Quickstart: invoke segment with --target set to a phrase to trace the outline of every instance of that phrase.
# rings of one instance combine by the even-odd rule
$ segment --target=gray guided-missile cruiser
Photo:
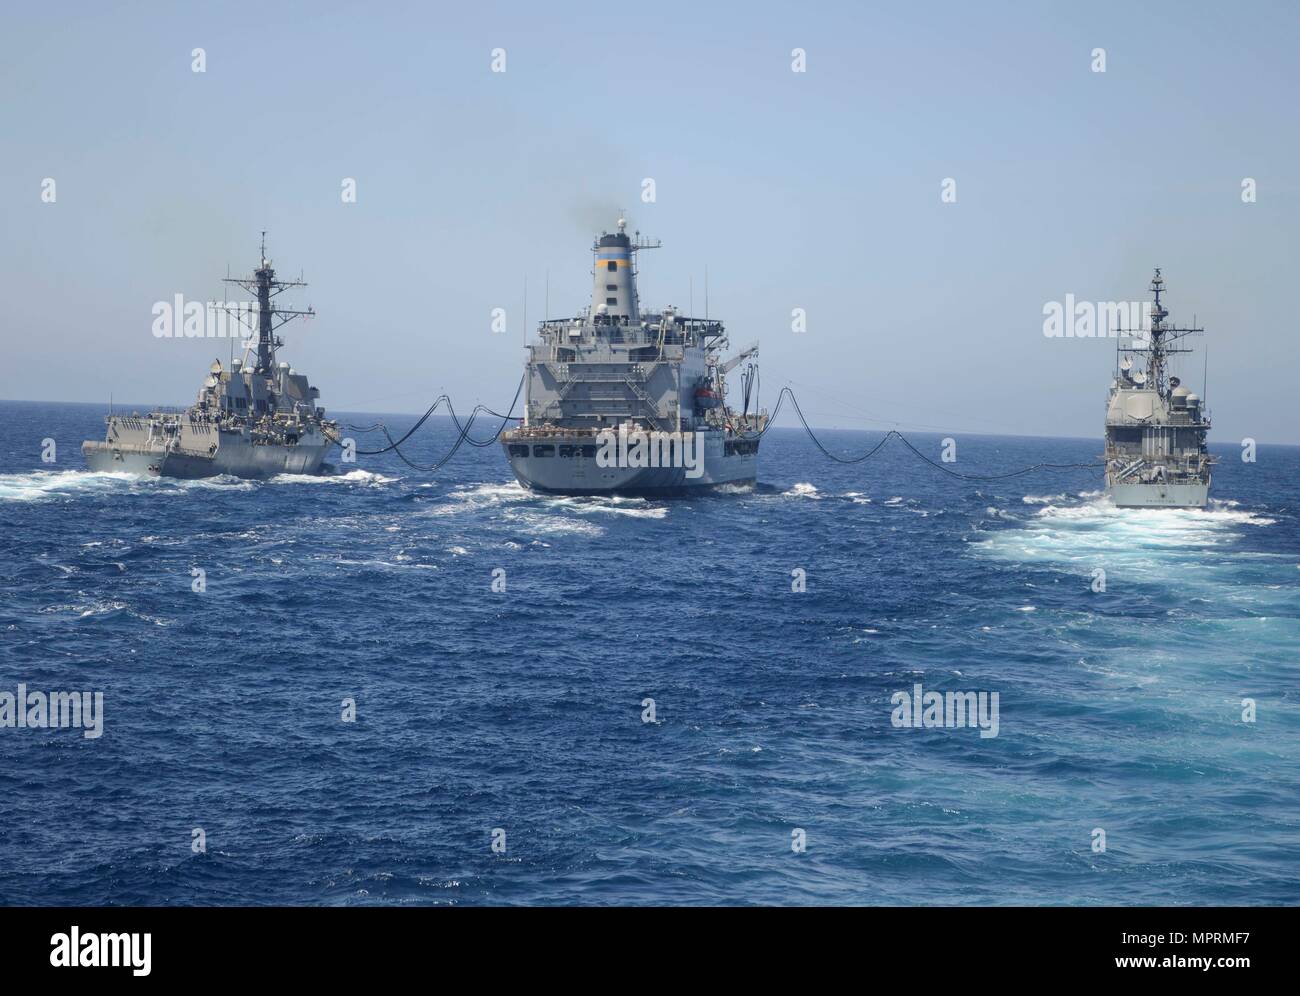
[[[757,375],[757,344],[724,361],[728,340],[721,321],[689,317],[668,306],[657,312],[642,312],[637,295],[637,254],[662,244],[627,235],[625,219],[619,219],[615,233],[602,233],[594,245],[592,304],[575,318],[540,322],[537,341],[527,346],[523,424],[500,437],[512,469],[520,484],[541,492],[567,494],[679,495],[724,485],[747,485],[755,483],[759,444],[768,419],[766,411],[748,410]],[[727,374],[742,363],[743,408],[737,412],[726,404]]]
[[[1168,372],[1170,356],[1193,351],[1176,343],[1205,331],[1200,328],[1179,328],[1165,323],[1169,314],[1161,300],[1165,285],[1158,267],[1151,283],[1153,294],[1150,329],[1127,344],[1117,343],[1115,376],[1109,393],[1105,429],[1106,437],[1105,462],[1106,492],[1118,507],[1144,508],[1149,507],[1203,508],[1207,505],[1213,460],[1208,452],[1206,438],[1211,423],[1203,400]]]
[[[306,286],[302,281],[279,281],[266,254],[264,232],[260,265],[251,277],[225,279],[256,296],[256,358],[251,362],[235,358],[227,371],[218,359],[212,363],[195,404],[183,411],[155,410],[146,415],[108,414],[106,439],[83,442],[82,451],[91,471],[188,478],[230,475],[247,478],[263,478],[282,473],[317,474],[331,445],[338,439],[337,423],[326,420],[324,409],[317,406],[319,391],[285,362],[277,362],[276,349],[284,344],[274,331],[290,319],[315,312],[273,307],[272,300],[287,288]]]

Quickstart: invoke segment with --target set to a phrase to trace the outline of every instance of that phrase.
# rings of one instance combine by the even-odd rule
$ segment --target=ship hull
[[[1199,483],[1122,483],[1109,486],[1105,491],[1116,506],[1123,508],[1205,508],[1208,503],[1209,482]]]
[[[121,432],[111,441],[86,441],[81,448],[89,470],[186,479],[197,479],[224,475],[261,480],[281,474],[318,474],[332,444],[323,434],[315,431],[306,433],[295,445],[252,443],[242,433],[214,431],[207,450],[163,446],[160,442],[122,438],[130,433]]]
[[[527,443],[508,441],[504,446],[512,471],[520,484],[535,492],[565,495],[611,495],[649,497],[670,497],[701,493],[722,487],[742,487],[755,485],[757,472],[757,445],[751,453],[731,453],[720,433],[706,433],[701,470],[693,476],[684,467],[601,467],[594,455],[583,456],[581,446],[563,446],[573,440],[569,437],[531,437]],[[538,456],[539,446],[542,452],[553,451],[553,455]],[[571,450],[571,455],[558,455]]]

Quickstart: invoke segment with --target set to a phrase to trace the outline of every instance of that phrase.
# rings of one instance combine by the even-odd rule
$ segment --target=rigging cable
[[[413,469],[426,472],[436,471],[452,459],[464,443],[477,447],[486,447],[496,443],[509,422],[521,420],[513,414],[525,383],[522,377],[508,412],[504,415],[478,403],[463,424],[456,414],[449,395],[441,394],[419,419],[400,439],[394,440],[384,422],[378,421],[367,427],[348,425],[347,429],[360,432],[381,431],[388,442],[388,446],[375,450],[356,450],[361,455],[376,455],[392,451],[406,464]],[[1104,465],[1098,462],[1080,463],[1056,463],[1042,462],[1003,474],[983,475],[966,474],[953,470],[930,458],[896,429],[889,429],[878,443],[862,454],[851,457],[840,456],[831,451],[820,441],[807,420],[792,389],[783,385],[773,410],[762,429],[752,433],[738,433],[743,439],[761,439],[772,427],[785,401],[788,397],[805,432],[816,448],[826,457],[837,463],[850,465],[863,462],[877,454],[892,438],[896,438],[917,457],[934,468],[954,478],[972,481],[991,481],[1008,479],[1040,470],[1097,469]],[[414,463],[399,449],[433,414],[444,402],[457,433],[457,439],[445,455],[433,464],[425,466]],[[470,431],[480,415],[501,418],[501,423],[488,438],[474,439]],[[746,410],[750,393],[746,382]],[[755,396],[756,416],[758,401]]]
[[[843,458],[832,453],[818,440],[803,414],[792,390],[787,386],[783,388],[775,411],[779,411],[781,402],[784,398],[788,394],[795,411],[807,434],[817,448],[826,456],[836,462],[844,464],[854,464],[862,462],[874,455],[886,444],[893,435],[897,435],[896,431],[891,429],[883,437],[874,447],[862,455],[851,458]],[[768,427],[773,423],[769,420]],[[776,412],[772,413],[774,419]]]
[[[450,400],[447,394],[440,395],[407,433],[400,440],[395,443],[389,438],[390,446],[377,450],[356,450],[359,455],[376,455],[387,452],[406,440],[419,429],[442,403],[446,400],[450,405]],[[385,429],[385,424],[380,420],[367,427],[356,426],[349,424],[344,427],[350,431],[366,433]]]
[[[523,388],[524,381],[522,377],[508,413],[503,415],[481,404],[475,406],[463,425],[455,413],[450,397],[445,394],[441,395],[405,434],[399,440],[394,440],[385,423],[378,421],[367,427],[347,425],[348,430],[362,432],[381,431],[388,442],[388,446],[375,450],[356,450],[360,455],[376,455],[392,451],[406,464],[413,469],[428,472],[436,471],[448,462],[466,441],[475,446],[482,447],[489,446],[496,442],[508,422],[519,419],[512,415]],[[444,402],[454,425],[457,429],[457,439],[448,452],[432,465],[422,466],[411,461],[400,451],[400,446],[412,436]],[[470,430],[480,413],[502,418],[502,423],[489,438],[481,440],[474,439],[470,434]]]
[[[776,405],[764,428],[752,437],[761,438],[772,426],[784,400],[788,396],[806,433],[815,446],[829,459],[842,464],[854,464],[863,462],[879,452],[891,438],[896,438],[916,456],[936,469],[956,478],[975,481],[988,481],[1005,479],[1022,475],[1041,469],[1057,469],[1098,468],[1103,465],[1096,462],[1059,464],[1043,462],[1005,474],[989,475],[973,475],[957,472],[929,458],[899,431],[894,429],[888,430],[879,442],[867,452],[855,457],[841,457],[827,449],[818,438],[807,421],[792,390],[786,385],[781,391]]]
[[[485,414],[502,419],[502,424],[487,440],[477,440],[467,436],[466,440],[472,445],[478,447],[486,447],[495,443],[509,421],[518,421],[519,417],[513,416],[513,412],[523,388],[525,379],[521,378],[507,415],[503,415],[481,404],[477,405],[471,414],[470,419],[471,423],[476,414]],[[460,430],[460,424],[448,398],[448,411],[453,422]]]
[[[895,430],[890,430],[900,441],[917,456],[925,462],[951,476],[966,480],[981,481],[995,481],[1020,476],[1041,469],[1062,469],[1085,468],[1098,469],[1103,465],[1097,462],[1058,464],[1043,462],[1018,470],[1002,474],[992,475],[967,475],[952,470],[932,460],[915,447],[909,440]]]

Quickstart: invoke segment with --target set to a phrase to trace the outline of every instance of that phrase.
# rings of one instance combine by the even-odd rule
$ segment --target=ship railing
[[[620,371],[585,372],[580,370],[575,372],[568,364],[561,365],[564,377],[560,378],[573,383],[619,383],[630,380],[644,381],[646,376],[645,366],[638,364],[625,365],[627,369]]]
[[[607,431],[609,427],[562,427],[549,422],[544,422],[540,424],[517,427],[502,434],[503,438],[510,439],[541,437],[551,437],[575,439],[594,439],[600,432]]]
[[[617,433],[619,424],[584,427],[562,426],[546,421],[518,427],[502,433],[502,439],[509,441],[514,440],[540,438],[553,438],[591,441],[598,439],[603,433]],[[644,415],[626,414],[617,416],[621,421],[630,421],[639,425],[647,420]],[[670,431],[657,426],[651,426],[656,431],[666,432]]]
[[[662,335],[654,328],[607,326],[596,326],[601,341],[622,345],[669,345],[685,345],[690,342],[692,333],[688,331],[667,332]],[[553,348],[562,347],[571,341],[564,326],[555,326],[544,329],[544,338],[553,344]]]

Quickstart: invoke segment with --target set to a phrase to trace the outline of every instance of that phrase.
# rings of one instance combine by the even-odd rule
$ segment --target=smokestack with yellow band
[[[633,245],[625,231],[626,219],[619,218],[617,234],[602,234],[594,246],[595,261],[593,279],[592,314],[597,318],[605,316],[612,320],[634,322],[640,320],[633,264]]]

